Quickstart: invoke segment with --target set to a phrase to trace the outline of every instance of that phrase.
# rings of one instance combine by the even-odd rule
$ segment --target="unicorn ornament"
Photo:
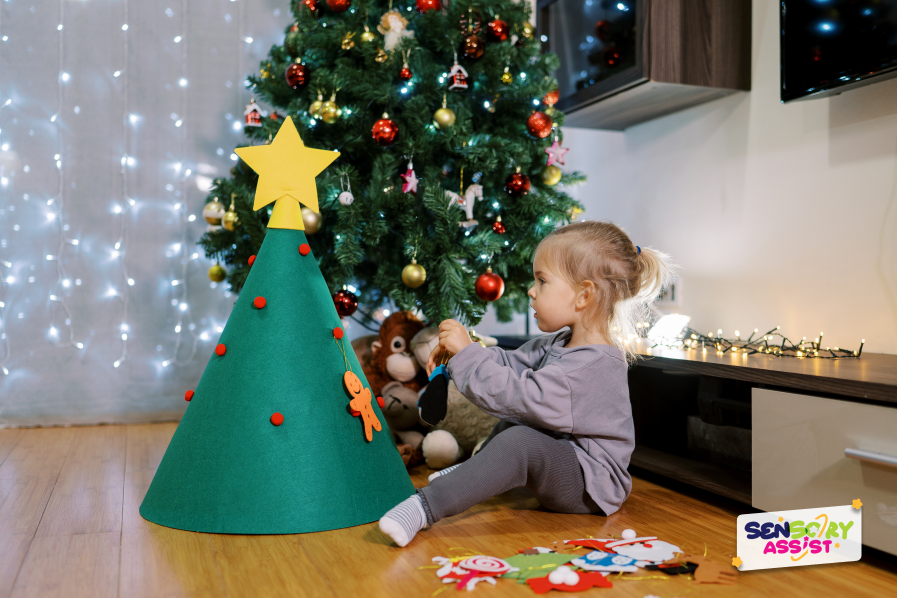
[[[459,223],[461,227],[469,228],[478,224],[478,221],[473,218],[474,201],[483,199],[483,189],[482,185],[476,184],[472,184],[467,189],[463,197],[460,194],[450,191],[445,192],[449,199],[449,207],[457,205],[465,211],[467,217],[466,221]]]

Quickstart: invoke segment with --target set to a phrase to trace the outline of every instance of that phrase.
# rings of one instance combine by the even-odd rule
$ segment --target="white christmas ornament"
[[[450,191],[446,191],[446,194],[449,198],[449,207],[456,205],[460,206],[465,211],[467,218],[466,222],[459,223],[463,226],[468,227],[476,225],[478,222],[473,219],[473,212],[474,202],[478,199],[483,200],[483,187],[478,184],[472,184],[467,189],[463,198],[457,193]]]
[[[349,191],[344,191],[338,196],[338,200],[342,205],[347,206],[351,205],[354,200],[353,194]]]
[[[383,15],[377,30],[384,35],[384,48],[387,52],[391,52],[403,37],[413,37],[415,32],[407,30],[408,22],[398,10],[391,10]]]

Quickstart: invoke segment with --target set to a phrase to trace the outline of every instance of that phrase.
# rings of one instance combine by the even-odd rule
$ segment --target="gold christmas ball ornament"
[[[446,128],[450,127],[455,123],[456,117],[453,111],[449,108],[443,107],[436,111],[433,116],[434,124],[440,128]]]
[[[410,288],[417,288],[424,284],[426,280],[426,271],[424,267],[418,264],[414,258],[411,263],[405,266],[402,272],[402,280],[404,284]]]
[[[307,234],[313,234],[319,231],[322,225],[323,220],[321,215],[307,207],[302,207],[302,213],[303,223],[305,228],[304,232]]]
[[[232,201],[230,206],[228,210],[224,215],[223,220],[223,225],[226,230],[230,231],[234,231],[239,225],[239,219],[237,214],[235,210],[234,199],[232,195]]]
[[[321,115],[320,111],[324,103],[323,98],[323,94],[319,93],[316,101],[311,104],[308,110],[310,116],[316,119],[320,119]]]
[[[530,39],[534,36],[535,32],[535,27],[528,21],[523,24],[522,29],[522,33],[524,38]]]
[[[541,174],[542,182],[547,185],[552,186],[557,184],[561,179],[562,173],[561,169],[554,165],[547,165],[542,169]]]
[[[227,272],[220,264],[216,264],[211,267],[208,271],[208,276],[211,281],[218,283],[224,281],[226,278]]]
[[[341,109],[334,101],[330,100],[324,102],[319,112],[321,120],[328,124],[332,124],[340,118],[341,114]]]
[[[370,31],[369,27],[366,25],[364,25],[365,31],[361,34],[360,39],[363,43],[368,43],[374,40],[376,36],[373,32]]]
[[[204,218],[210,225],[219,226],[221,225],[225,214],[225,209],[216,196],[211,202],[207,203],[202,212]]]
[[[501,82],[506,85],[510,85],[513,81],[513,76],[510,72],[509,67],[505,67],[504,71],[500,78]]]

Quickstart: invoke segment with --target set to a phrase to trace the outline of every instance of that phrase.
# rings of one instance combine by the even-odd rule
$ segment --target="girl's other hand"
[[[443,351],[442,347],[440,345],[436,345],[429,355],[426,370],[428,378],[437,366],[441,362],[441,358]]]
[[[472,343],[470,336],[466,328],[460,322],[450,319],[442,321],[439,327],[439,346],[452,355],[456,355],[467,346]]]

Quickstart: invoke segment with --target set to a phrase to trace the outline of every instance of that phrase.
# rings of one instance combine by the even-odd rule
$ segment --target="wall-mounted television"
[[[783,102],[835,95],[845,91],[897,76],[897,0],[781,0],[781,98]]]

